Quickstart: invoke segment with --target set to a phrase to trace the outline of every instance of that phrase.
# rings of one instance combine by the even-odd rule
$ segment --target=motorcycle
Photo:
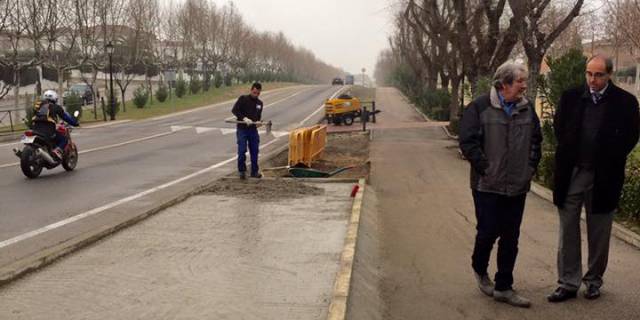
[[[26,177],[33,179],[39,176],[43,168],[52,169],[60,165],[67,171],[71,171],[75,169],[78,161],[78,153],[76,145],[72,140],[70,134],[74,128],[62,122],[55,127],[58,133],[62,134],[67,138],[67,143],[62,154],[62,159],[59,159],[53,152],[55,145],[55,141],[51,137],[47,137],[33,130],[28,130],[21,136],[21,142],[25,145],[21,150],[13,149],[14,153],[20,160],[20,166],[23,173]],[[78,117],[79,112],[75,111],[74,117]]]

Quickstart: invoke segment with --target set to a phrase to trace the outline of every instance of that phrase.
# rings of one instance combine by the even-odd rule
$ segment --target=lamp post
[[[113,75],[112,66],[112,56],[114,51],[114,47],[110,40],[105,47],[109,57],[109,67],[110,89],[110,111],[111,109],[110,116],[110,120],[115,120],[115,105],[113,87],[113,80],[112,73]]]

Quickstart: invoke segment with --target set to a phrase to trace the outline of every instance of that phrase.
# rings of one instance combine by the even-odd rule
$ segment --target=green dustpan
[[[308,168],[298,168],[294,167],[288,169],[290,174],[295,177],[302,178],[327,178],[344,171],[353,168],[351,165],[350,167],[346,167],[340,168],[330,172],[324,172],[319,170]]]

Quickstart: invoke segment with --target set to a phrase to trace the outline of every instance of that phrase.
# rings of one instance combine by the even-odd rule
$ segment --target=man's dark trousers
[[[246,156],[247,146],[248,146],[250,155],[251,163],[251,175],[254,176],[259,173],[258,159],[259,147],[260,139],[258,131],[256,126],[250,126],[247,128],[238,128],[237,131],[238,155],[238,172],[246,172]]]
[[[495,290],[503,291],[512,289],[513,279],[513,271],[518,251],[518,241],[523,213],[525,204],[526,194],[509,196],[473,190],[473,195],[477,221],[477,232],[472,260],[472,266],[475,272],[481,275],[486,275],[492,248],[495,242],[499,237],[497,259],[497,272],[495,276]]]

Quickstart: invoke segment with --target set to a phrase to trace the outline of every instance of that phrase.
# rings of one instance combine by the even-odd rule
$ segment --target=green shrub
[[[551,71],[545,76],[541,76],[538,80],[539,91],[542,96],[543,113],[541,116],[543,140],[542,147],[542,157],[535,178],[538,182],[551,189],[555,188],[553,184],[555,167],[555,150],[557,144],[553,127],[553,116],[561,95],[565,90],[585,84],[584,72],[586,65],[586,59],[580,50],[573,49],[558,58],[548,57],[546,61]]]
[[[82,106],[83,102],[81,97],[78,95],[72,92],[71,94],[64,98],[64,106],[66,111],[71,115],[72,115],[76,112],[74,111],[79,111],[79,115],[78,117],[79,119],[82,115]]]
[[[144,108],[149,99],[149,91],[143,86],[139,86],[134,92],[134,97],[133,101],[137,108]]]
[[[413,101],[424,113],[435,120],[442,121],[447,121],[449,118],[449,108],[451,101],[451,96],[447,89],[438,89],[436,90],[428,90],[418,97]]]
[[[484,77],[480,77],[476,80],[475,87],[475,91],[472,96],[474,99],[480,96],[481,95],[489,93],[491,89],[492,85],[492,77],[488,76],[482,76]]]
[[[634,157],[629,157],[626,168],[626,177],[622,192],[622,195],[620,203],[620,213],[623,218],[639,221],[640,219],[640,160]]]
[[[193,94],[197,94],[200,90],[202,87],[202,83],[197,76],[193,76],[195,77],[192,77],[190,83],[189,82],[190,93]]]
[[[223,83],[223,79],[221,74],[220,72],[216,72],[214,80],[214,85],[216,88],[220,88],[221,87]]]
[[[163,102],[168,98],[168,90],[167,86],[163,83],[161,83],[156,90],[155,95],[157,100],[162,103]]]
[[[178,98],[182,98],[186,93],[187,87],[187,85],[185,81],[182,76],[181,74],[176,82],[175,94]]]
[[[233,79],[231,75],[230,74],[226,74],[224,77],[224,80],[225,86],[229,87],[232,86],[232,81]]]

